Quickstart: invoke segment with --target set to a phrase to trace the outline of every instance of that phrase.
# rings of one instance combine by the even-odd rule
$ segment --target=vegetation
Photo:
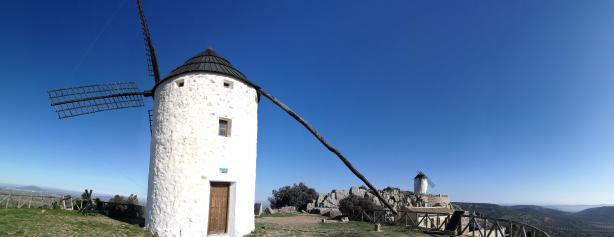
[[[91,216],[85,216],[75,211],[61,210],[55,209],[51,210],[35,209],[0,209],[0,236],[30,236],[34,237],[43,236],[53,237],[58,236],[115,236],[119,237],[126,236],[153,236],[138,226],[123,223],[98,214]]]
[[[120,195],[116,195],[112,197],[109,201],[110,203],[121,204],[139,205],[137,195],[132,194],[127,198],[125,197]]]
[[[280,208],[286,206],[295,206],[299,210],[305,210],[308,203],[318,197],[318,194],[315,189],[307,187],[304,183],[300,182],[299,184],[294,184],[291,186],[286,186],[282,187],[277,190],[272,190],[272,197],[268,198],[272,208]]]
[[[131,194],[128,198],[120,195],[116,195],[111,198],[108,203],[104,203],[97,199],[96,200],[96,207],[99,212],[104,214],[114,219],[126,222],[133,224],[138,224],[144,227],[144,210],[142,206],[138,205],[138,199],[137,195]]]
[[[354,196],[355,195],[350,195],[339,202],[339,209],[343,215],[348,217],[351,220],[361,220],[362,212],[370,213],[377,208],[376,204],[371,201],[370,199],[362,197]]]

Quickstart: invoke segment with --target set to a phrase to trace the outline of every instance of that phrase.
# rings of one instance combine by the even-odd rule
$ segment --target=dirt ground
[[[264,217],[258,218],[256,219],[256,223],[266,223],[287,224],[307,224],[320,223],[322,218],[324,217],[317,215],[303,214],[305,215],[301,215],[282,217]]]
[[[256,218],[256,228],[249,236],[283,237],[290,236],[362,236],[369,237],[392,236],[416,236],[420,237],[427,236],[434,236],[423,233],[422,231],[402,226],[382,226],[383,231],[379,232],[373,231],[373,224],[366,222],[352,221],[344,223],[334,220],[328,220],[324,223],[321,221],[324,217],[317,215],[303,214],[292,216],[267,216]]]

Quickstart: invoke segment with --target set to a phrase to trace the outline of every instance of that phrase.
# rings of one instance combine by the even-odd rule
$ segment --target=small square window
[[[225,80],[223,83],[223,85],[226,89],[227,88],[231,89],[233,84],[231,83],[233,82]]]
[[[231,125],[231,121],[230,119],[220,118],[219,120],[219,124],[218,133],[220,136],[229,137],[230,137]]]
[[[177,80],[176,83],[178,87],[183,87],[184,85],[184,80]]]

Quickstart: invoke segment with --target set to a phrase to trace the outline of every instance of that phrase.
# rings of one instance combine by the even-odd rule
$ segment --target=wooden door
[[[211,183],[210,194],[209,216],[208,227],[208,234],[214,234],[225,233],[227,232],[228,220],[229,198],[230,183],[213,182]]]

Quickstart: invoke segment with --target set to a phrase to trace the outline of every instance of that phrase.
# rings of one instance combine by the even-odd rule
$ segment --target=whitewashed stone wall
[[[414,193],[419,195],[420,194],[427,194],[428,184],[428,180],[425,178],[415,178],[414,181]]]
[[[146,228],[162,236],[205,236],[207,232],[210,182],[216,181],[231,182],[229,206],[228,236],[242,236],[254,230],[254,216],[253,212],[255,191],[257,129],[257,93],[254,89],[238,80],[222,75],[206,73],[192,73],[182,75],[164,82],[155,90],[154,124],[152,133]],[[219,118],[231,119],[231,137],[218,136]],[[232,82],[232,88],[223,87],[224,80]],[[184,86],[179,88],[176,82],[183,79]],[[227,169],[227,173],[223,173],[220,169]]]

